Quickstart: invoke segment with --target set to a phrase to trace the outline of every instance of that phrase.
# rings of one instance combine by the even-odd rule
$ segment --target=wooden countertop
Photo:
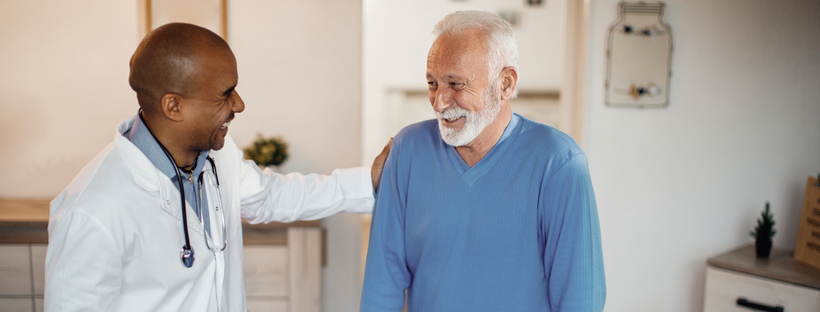
[[[48,243],[48,237],[47,229],[49,214],[49,204],[52,198],[0,198],[0,243]]]
[[[49,212],[49,204],[52,198],[0,198],[0,222],[48,222]]]
[[[707,264],[711,266],[735,271],[811,288],[820,289],[820,270],[795,260],[793,256],[794,251],[776,248],[772,249],[769,259],[760,259],[756,257],[754,244],[750,244],[739,248],[718,256],[708,259]]]
[[[25,243],[48,243],[48,232],[49,206],[52,198],[0,198],[0,243],[4,244]],[[287,245],[287,228],[292,227],[321,227],[321,220],[301,221],[289,223],[272,222],[267,224],[261,224],[253,225],[243,222],[243,240],[245,245]]]

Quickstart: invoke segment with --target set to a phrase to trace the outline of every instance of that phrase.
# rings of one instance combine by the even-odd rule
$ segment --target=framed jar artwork
[[[633,3],[620,2],[619,7],[620,19],[611,25],[608,32],[606,91],[605,96],[606,105],[610,106],[647,108],[652,107],[667,107],[669,98],[669,82],[671,75],[672,36],[670,27],[662,19],[665,7],[664,2],[650,3],[643,2]]]

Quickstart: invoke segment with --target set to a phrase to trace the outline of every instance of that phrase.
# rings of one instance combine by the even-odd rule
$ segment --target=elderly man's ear
[[[517,81],[517,70],[513,67],[506,67],[502,69],[500,82],[501,84],[501,91],[500,93],[502,100],[507,100],[511,99],[516,89]]]

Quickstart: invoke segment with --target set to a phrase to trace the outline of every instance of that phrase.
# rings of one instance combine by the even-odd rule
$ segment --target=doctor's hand
[[[376,191],[378,187],[380,178],[383,170],[384,164],[391,148],[393,139],[392,136],[389,141],[382,151],[375,159],[372,165],[371,170],[371,176],[374,188],[374,191]]]

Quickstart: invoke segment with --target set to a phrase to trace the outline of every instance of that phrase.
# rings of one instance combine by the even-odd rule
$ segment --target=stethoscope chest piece
[[[182,247],[180,254],[182,262],[187,268],[191,268],[194,262],[195,258],[195,254],[193,250],[190,246],[186,245]]]

